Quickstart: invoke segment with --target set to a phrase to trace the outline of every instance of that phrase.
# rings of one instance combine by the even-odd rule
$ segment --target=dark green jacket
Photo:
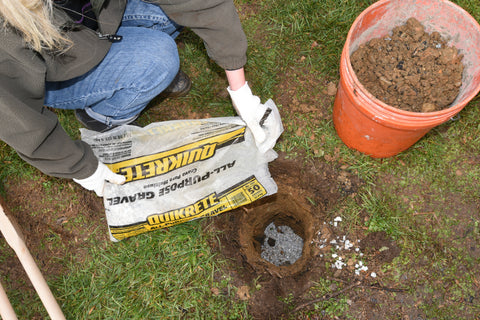
[[[21,37],[12,30],[0,28],[0,139],[10,145],[25,160],[46,174],[59,177],[80,179],[88,177],[96,170],[97,160],[88,145],[81,141],[73,141],[61,127],[55,114],[43,106],[45,89],[45,81],[62,81],[82,75],[98,64],[109,50],[110,42],[102,39],[92,30],[81,26],[67,33],[74,45],[62,55],[53,55],[43,52],[35,52],[24,45]],[[170,17],[179,24],[190,28],[203,39],[209,55],[221,68],[234,70],[243,67],[246,62],[246,52],[247,42],[232,0],[155,0]],[[126,0],[93,0],[92,4],[96,10],[100,34],[114,34],[118,28],[125,8]],[[57,11],[55,15],[56,23],[62,25],[69,22],[69,18],[63,12]]]

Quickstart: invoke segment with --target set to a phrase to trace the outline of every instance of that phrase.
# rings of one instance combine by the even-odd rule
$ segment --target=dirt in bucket
[[[406,111],[417,112],[432,112],[448,108],[459,94],[464,66],[461,61],[463,57],[455,47],[448,45],[438,32],[427,33],[422,25],[416,18],[411,18],[403,25],[393,28],[391,34],[381,38],[375,38],[360,46],[351,56],[352,66],[359,80],[368,91],[378,99],[389,105]]]

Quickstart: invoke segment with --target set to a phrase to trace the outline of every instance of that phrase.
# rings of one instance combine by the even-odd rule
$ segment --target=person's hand
[[[264,153],[273,148],[277,140],[283,131],[283,126],[278,109],[273,101],[269,100],[264,104],[260,104],[260,99],[252,94],[247,82],[241,88],[235,91],[228,88],[227,89],[232,99],[233,104],[238,114],[246,124],[253,134],[256,144],[260,152]]]
[[[98,197],[102,197],[106,181],[117,184],[124,184],[126,177],[122,175],[116,174],[109,169],[106,165],[101,162],[99,162],[98,166],[95,172],[91,176],[84,179],[72,179],[83,187],[88,190],[95,191]]]
[[[227,88],[233,103],[233,105],[237,113],[246,124],[253,134],[257,146],[266,140],[266,134],[261,125],[261,121],[268,109],[260,103],[260,98],[254,95],[246,82],[240,89],[234,91],[230,89],[230,87]]]

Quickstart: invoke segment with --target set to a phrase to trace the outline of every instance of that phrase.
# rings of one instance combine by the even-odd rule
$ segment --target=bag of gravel
[[[239,117],[226,117],[195,120],[179,120],[153,123],[143,128],[132,126],[122,126],[104,133],[99,133],[85,129],[81,129],[82,140],[89,144],[100,161],[106,164],[113,172],[126,176],[126,184],[120,185],[107,183],[104,192],[104,204],[111,241],[117,241],[149,231],[168,227],[203,217],[214,216],[254,201],[277,192],[277,187],[268,170],[268,164],[278,156],[272,148],[265,152],[260,152],[257,147],[250,131]]]

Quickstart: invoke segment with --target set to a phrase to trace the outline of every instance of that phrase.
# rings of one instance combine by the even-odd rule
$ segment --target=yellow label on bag
[[[245,126],[236,130],[192,143],[173,149],[150,155],[138,157],[107,165],[113,172],[126,176],[126,183],[156,177],[199,161],[204,161],[214,156],[217,149],[234,143],[243,141],[245,132]]]
[[[154,230],[168,227],[203,217],[214,216],[226,211],[248,204],[266,195],[267,191],[265,189],[253,175],[251,177],[228,189],[219,194],[215,192],[193,203],[186,206],[165,212],[151,215],[147,217],[146,221],[128,226],[109,226],[111,234],[115,239],[120,240],[143,233]]]

